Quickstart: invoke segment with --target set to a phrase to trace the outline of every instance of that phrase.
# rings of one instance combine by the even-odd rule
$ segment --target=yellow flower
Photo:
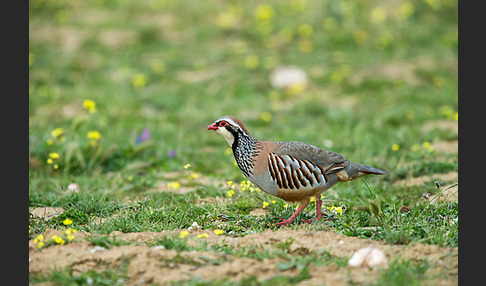
[[[305,90],[306,86],[306,83],[302,82],[298,82],[296,83],[289,85],[291,86],[286,87],[286,92],[291,95],[297,95],[301,93]]]
[[[378,24],[383,23],[386,19],[387,15],[386,14],[386,10],[382,7],[376,7],[372,10],[371,15],[371,21],[374,23]]]
[[[50,153],[49,156],[50,158],[55,159],[59,158],[60,157],[58,153],[52,152],[54,153]]]
[[[199,238],[207,238],[209,235],[207,233],[203,233],[196,236]]]
[[[73,221],[71,219],[67,218],[63,221],[64,226],[65,225],[69,225],[73,223]]]
[[[239,186],[241,191],[251,190],[250,188],[252,187],[252,183],[248,180],[244,180],[240,182]]]
[[[268,202],[264,201],[262,204],[262,208],[266,208],[269,204]]]
[[[167,184],[167,185],[169,189],[177,189],[181,187],[181,186],[180,182],[176,181],[172,181]]]
[[[458,119],[458,112],[455,112],[450,106],[444,105],[439,108],[439,110],[440,114],[444,116],[448,119],[452,119],[457,121]]]
[[[87,133],[87,137],[88,139],[97,140],[101,138],[101,134],[97,131],[90,131]]]
[[[226,11],[224,12],[220,12],[216,17],[216,24],[220,27],[224,29],[229,29],[237,27],[240,20],[240,15],[232,11]]]
[[[69,241],[69,242],[73,240],[75,238],[74,233],[78,232],[75,229],[69,228],[65,230],[65,234],[66,234]]]
[[[96,108],[96,104],[93,100],[89,99],[87,99],[83,101],[83,108],[89,112],[90,113],[95,113],[97,111]]]
[[[265,4],[260,4],[262,5],[258,5],[254,11],[254,15],[255,19],[262,21],[271,20],[274,16],[275,13],[273,8],[271,5]]]
[[[132,77],[132,85],[137,89],[141,89],[145,87],[147,83],[147,76],[144,74],[137,74]]]
[[[247,56],[246,55],[244,62],[244,64],[247,69],[256,69],[259,65],[259,58],[257,55],[251,54]]]
[[[187,231],[182,231],[179,236],[179,238],[184,238],[185,237],[190,233]]]
[[[432,152],[434,149],[430,142],[426,141],[422,143],[422,147],[424,147],[428,152]]]
[[[271,201],[272,204],[276,204],[276,201],[274,200]]]
[[[216,229],[215,231],[214,229],[214,233],[218,235],[220,235],[224,234],[224,231],[220,229]]]
[[[50,138],[46,140],[46,144],[49,146],[51,146],[53,144],[53,140],[54,139]]]
[[[344,78],[340,71],[338,70],[336,70],[332,72],[330,76],[330,80],[334,83],[338,83],[342,82],[343,78]]]
[[[408,1],[404,1],[400,6],[398,11],[399,11],[398,15],[397,15],[399,19],[406,19],[410,17],[414,12],[414,7],[412,3]]]
[[[191,166],[190,164],[185,164],[184,166],[184,170],[185,168],[186,170],[192,167]]]
[[[42,241],[38,243],[38,247],[39,249],[43,247],[44,245],[44,241],[43,243]]]
[[[236,184],[232,181],[230,180],[228,181],[226,181],[226,185],[230,187],[231,187]]]
[[[316,200],[316,198],[315,197],[311,197],[310,200],[310,202],[315,202]]]
[[[52,164],[53,162],[52,158],[48,158],[47,161],[48,164]]]
[[[34,243],[38,243],[43,241],[44,237],[41,233],[40,235],[39,235],[34,239]]]
[[[269,112],[264,112],[260,114],[260,119],[264,122],[270,122],[272,119],[272,114]]]
[[[65,242],[66,241],[62,238],[56,235],[53,235],[51,239],[54,240],[55,243],[63,245]]]
[[[311,26],[307,24],[303,24],[299,26],[297,32],[298,30],[299,35],[303,37],[309,37],[313,34],[313,30]]]
[[[401,147],[397,144],[393,144],[391,147],[392,151],[398,151],[400,148]]]
[[[230,190],[225,194],[229,197],[230,197],[234,195],[234,190],[230,189],[232,190]]]
[[[58,164],[54,164],[53,167],[56,171],[59,167],[59,165]]]
[[[51,136],[55,138],[56,138],[62,135],[63,133],[63,129],[61,128],[57,128],[52,131],[51,132]]]
[[[191,173],[188,177],[189,180],[194,180],[198,178],[200,176],[196,173]]]

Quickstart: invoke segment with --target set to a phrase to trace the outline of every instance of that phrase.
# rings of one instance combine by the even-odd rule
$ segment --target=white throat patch
[[[234,140],[234,136],[224,127],[218,127],[218,131],[225,139],[228,143],[230,147],[232,147]]]

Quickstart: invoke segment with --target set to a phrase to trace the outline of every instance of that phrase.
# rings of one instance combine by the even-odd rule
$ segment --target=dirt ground
[[[73,242],[66,245],[53,245],[39,251],[32,239],[29,243],[29,274],[49,274],[54,268],[61,269],[67,266],[73,267],[74,275],[89,270],[103,271],[107,267],[118,269],[123,261],[129,261],[127,272],[128,276],[127,285],[134,285],[147,283],[168,284],[172,281],[182,281],[197,277],[206,280],[225,277],[236,280],[256,276],[260,281],[279,275],[295,276],[301,271],[294,267],[281,272],[276,264],[282,259],[259,259],[244,258],[208,251],[185,251],[179,252],[159,246],[150,247],[145,244],[170,234],[176,235],[181,231],[163,231],[161,232],[148,232],[128,233],[114,232],[109,235],[124,241],[135,242],[135,244],[116,246],[109,249],[101,249],[91,244],[83,238],[91,234],[78,232]],[[399,258],[420,262],[423,258],[432,265],[430,274],[437,279],[437,285],[458,285],[458,248],[440,247],[432,245],[414,244],[403,246],[391,246],[378,241],[347,236],[326,231],[315,231],[282,229],[277,231],[268,230],[257,234],[250,234],[244,237],[231,237],[218,235],[209,230],[192,230],[186,238],[189,245],[197,245],[204,240],[209,245],[215,244],[232,246],[236,249],[255,246],[268,250],[277,250],[277,244],[285,241],[290,238],[294,239],[288,250],[290,254],[298,256],[324,250],[333,256],[349,259],[355,251],[363,247],[372,246],[383,251],[386,255],[389,261]],[[324,281],[330,285],[347,285],[349,281],[363,283],[375,281],[379,275],[379,269],[339,267],[334,264],[326,266],[317,266],[313,265],[310,269],[311,278],[300,283],[300,285],[321,285]],[[60,234],[59,230],[48,229],[44,234],[45,238],[56,234]],[[206,233],[208,237],[199,239],[196,235]]]

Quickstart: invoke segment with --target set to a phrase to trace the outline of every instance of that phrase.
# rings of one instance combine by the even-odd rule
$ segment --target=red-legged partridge
[[[210,130],[214,130],[224,137],[232,149],[237,164],[245,176],[256,186],[265,192],[289,202],[300,202],[300,206],[287,220],[283,219],[276,225],[289,225],[295,218],[310,202],[312,196],[316,197],[316,217],[305,222],[319,221],[322,215],[321,208],[322,203],[321,194],[339,182],[349,181],[368,174],[384,175],[389,172],[347,160],[342,156],[334,152],[328,151],[303,142],[282,142],[260,141],[251,136],[248,130],[239,119],[232,116],[222,116],[206,128]]]

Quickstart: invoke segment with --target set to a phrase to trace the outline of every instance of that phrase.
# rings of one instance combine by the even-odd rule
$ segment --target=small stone
[[[366,267],[373,268],[379,266],[386,268],[388,268],[387,258],[383,251],[379,249],[378,249],[371,246],[363,248],[356,251],[348,261],[349,266],[356,267]]]
[[[70,183],[67,188],[67,193],[72,193],[76,192],[76,193],[80,191],[80,188],[78,184],[74,183]]]

